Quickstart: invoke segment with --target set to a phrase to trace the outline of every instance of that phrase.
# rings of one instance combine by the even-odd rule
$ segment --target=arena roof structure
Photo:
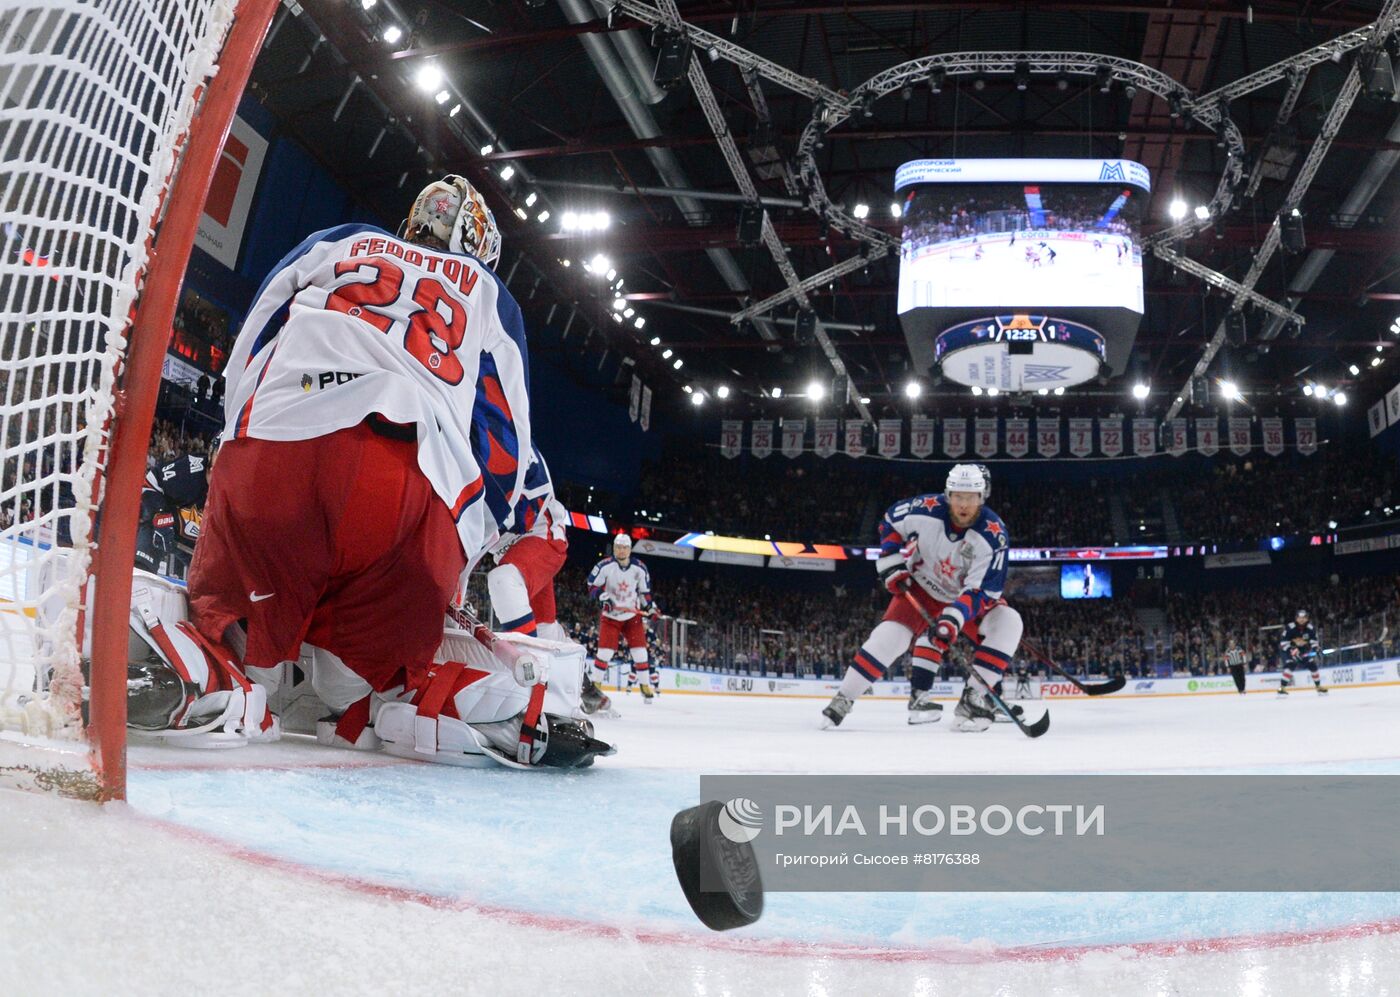
[[[900,222],[892,213],[894,169],[911,158],[1075,157],[1132,159],[1150,168],[1154,192],[1144,221],[1146,310],[1126,376],[1087,384],[1064,397],[977,399],[949,384],[933,394],[937,405],[1050,406],[1083,414],[1139,407],[1159,417],[1189,410],[1192,374],[1230,381],[1277,412],[1302,411],[1342,393],[1367,404],[1400,359],[1400,204],[1392,175],[1400,155],[1400,113],[1394,75],[1396,4],[1375,2],[1135,3],[1111,2],[987,3],[883,0],[746,2],[293,0],[278,13],[250,91],[386,227],[395,227],[420,185],[447,172],[464,174],[490,195],[505,239],[500,269],[536,326],[557,330],[534,341],[606,385],[642,371],[663,406],[683,404],[687,387],[739,414],[781,411],[812,382],[850,388],[846,415],[874,416],[907,408],[907,384],[938,387],[926,371],[913,370],[895,308]]]

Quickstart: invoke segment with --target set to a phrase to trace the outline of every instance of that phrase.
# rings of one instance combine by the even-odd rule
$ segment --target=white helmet
[[[500,233],[493,216],[483,197],[464,177],[450,175],[425,187],[414,201],[406,223],[405,237],[412,242],[426,234],[443,243],[450,252],[471,254],[489,267],[494,267],[500,255]]]
[[[632,541],[629,535],[625,533],[620,533],[614,537],[612,545],[614,556],[623,557],[630,555],[632,548]]]
[[[958,464],[953,467],[946,480],[944,492],[948,494],[955,492],[977,492],[984,501],[990,496],[990,472],[984,465],[972,464]]]

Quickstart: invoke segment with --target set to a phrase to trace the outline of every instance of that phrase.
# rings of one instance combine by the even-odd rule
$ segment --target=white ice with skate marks
[[[0,963],[29,979],[46,963],[56,992],[90,972],[76,992],[120,992],[172,992],[202,955],[170,950],[168,933],[116,910],[181,909],[183,924],[206,923],[223,938],[245,938],[239,977],[248,981],[302,979],[322,990],[385,992],[519,989],[521,972],[586,981],[583,991],[607,993],[1027,993],[1128,993],[1381,994],[1400,980],[1400,894],[772,894],[762,921],[747,931],[710,935],[691,916],[671,873],[667,831],[672,813],[696,802],[700,772],[919,773],[1150,771],[1400,771],[1394,724],[1400,689],[1378,688],[1272,696],[1053,702],[1050,734],[1033,742],[1006,724],[978,734],[956,734],[948,723],[909,728],[902,703],[862,700],[838,731],[818,731],[816,701],[666,695],[648,708],[636,696],[616,695],[623,718],[598,725],[621,752],[578,773],[451,769],[324,749],[300,740],[215,755],[162,748],[134,749],[130,810],[100,814],[75,804],[6,796],[0,812],[0,841],[14,861],[0,864],[13,904],[0,905]],[[68,941],[60,964],[38,942],[48,924]],[[1271,843],[1287,861],[1325,861],[1325,856],[1291,855],[1283,833]]]
[[[916,307],[956,308],[986,306],[989,314],[1006,308],[998,303],[1034,304],[1036,309],[1076,307],[1117,307],[1143,312],[1142,268],[1140,254],[1125,235],[1045,232],[1018,233],[1013,243],[1010,233],[969,237],[922,248],[901,262],[897,307],[900,314]]]

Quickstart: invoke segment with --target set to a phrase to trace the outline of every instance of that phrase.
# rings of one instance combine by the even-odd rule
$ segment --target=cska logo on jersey
[[[922,507],[930,511],[936,509],[940,504],[938,496],[927,496],[918,504]]]
[[[955,576],[957,569],[950,554],[950,556],[936,563],[940,573],[944,578],[951,579]]]
[[[617,585],[618,594],[625,596],[631,589],[630,583],[626,581],[620,581]]]

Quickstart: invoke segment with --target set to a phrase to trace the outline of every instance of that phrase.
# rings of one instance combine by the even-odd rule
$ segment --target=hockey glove
[[[605,597],[601,599],[601,609],[604,614],[612,611],[614,607],[614,602],[609,598]]]
[[[947,651],[956,640],[958,632],[958,627],[956,621],[946,616],[941,616],[935,621],[935,625],[929,635],[931,649],[933,653],[932,658],[934,664],[940,664]]]
[[[876,563],[877,572],[885,588],[893,594],[897,594],[913,581],[913,571],[921,561],[918,549],[918,537],[914,534],[900,550],[880,557]]]

